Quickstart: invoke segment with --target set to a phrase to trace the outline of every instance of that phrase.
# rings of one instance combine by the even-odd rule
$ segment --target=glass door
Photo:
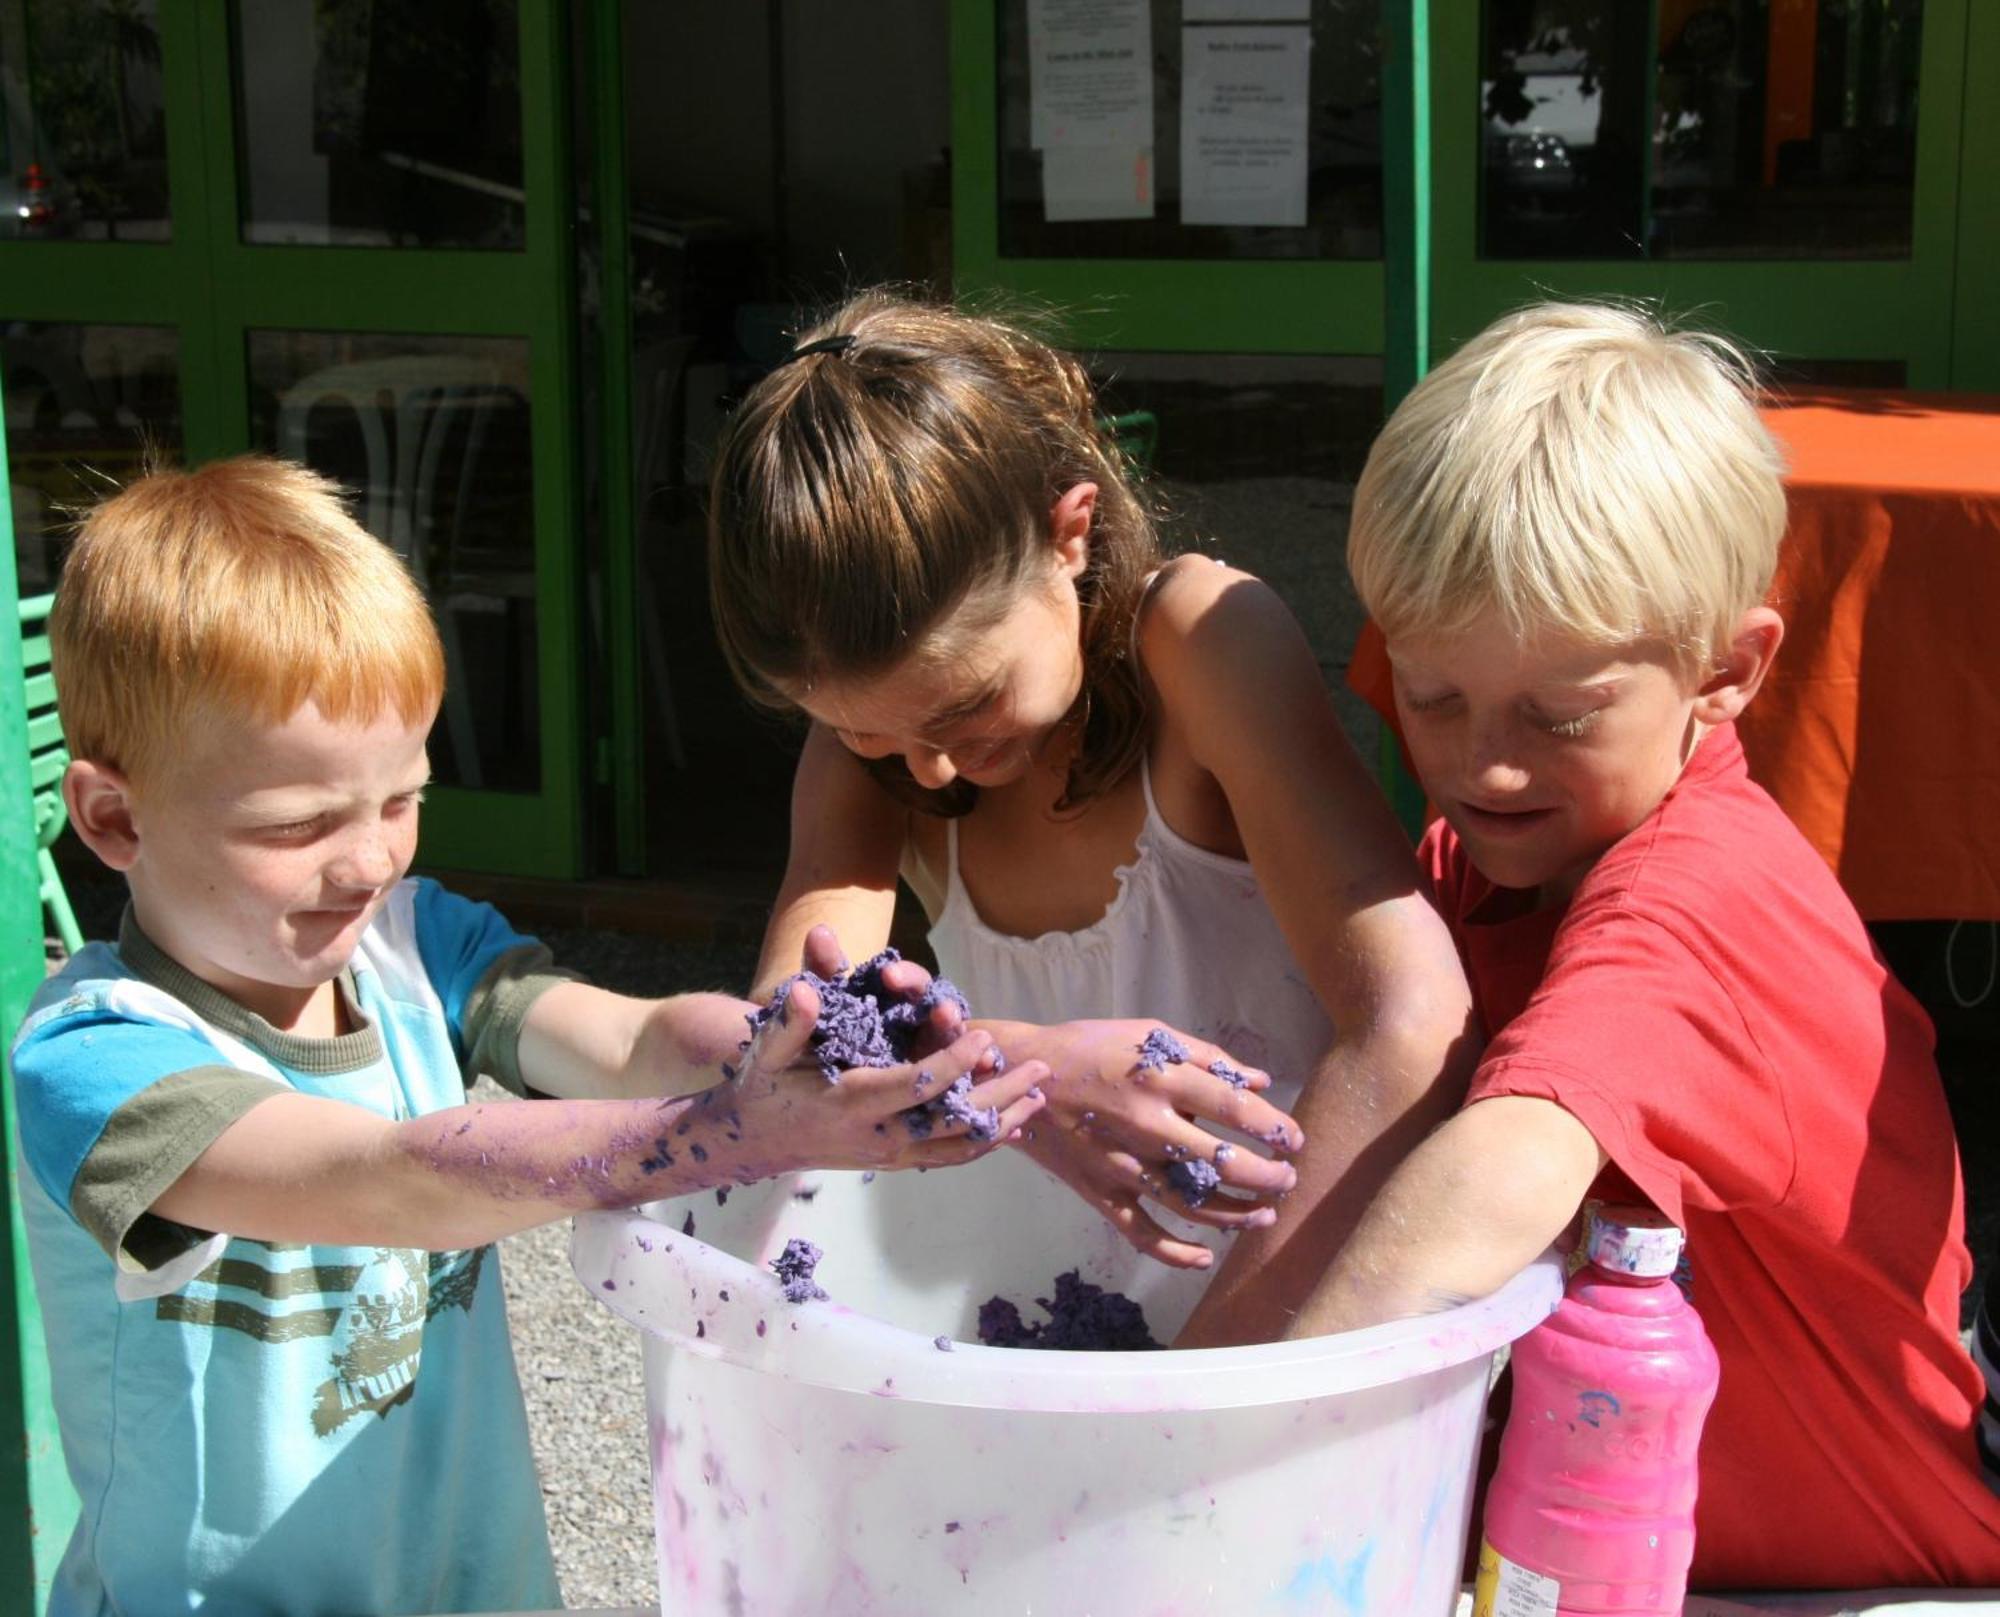
[[[1775,357],[1781,375],[1924,388],[1972,385],[1969,350],[1957,352],[1961,229],[1980,209],[1961,195],[1975,148],[1967,141],[1969,0],[1484,0],[1478,5],[1432,7],[1436,349],[1444,353],[1499,314],[1534,297],[1632,295],[1714,324]]]
[[[1123,0],[1102,7],[1052,0],[953,0],[953,272],[960,294],[997,290],[1055,304],[1070,342],[1096,349],[1221,353],[1379,355],[1383,346],[1383,173],[1381,0],[1238,0],[1198,7],[1173,0]]]
[[[451,0],[415,9],[356,0],[0,0],[0,86],[8,99],[0,178],[12,188],[0,234],[0,366],[5,372],[22,590],[38,589],[53,573],[64,512],[153,456],[192,462],[254,448],[306,461],[353,492],[358,519],[404,558],[431,599],[446,646],[449,689],[430,749],[436,778],[421,851],[425,863],[504,873],[575,875],[582,863],[573,304],[565,16],[555,0]]]

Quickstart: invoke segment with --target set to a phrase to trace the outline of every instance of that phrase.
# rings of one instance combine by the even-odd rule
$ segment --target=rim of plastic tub
[[[1439,1313],[1326,1337],[1234,1348],[1122,1353],[1003,1349],[959,1341],[942,1350],[937,1339],[844,1307],[836,1299],[790,1304],[775,1276],[639,1213],[584,1213],[572,1222],[571,1268],[592,1296],[616,1315],[681,1352],[810,1385],[888,1398],[953,1406],[1052,1412],[1128,1413],[1265,1406],[1360,1391],[1441,1371],[1490,1354],[1530,1330],[1554,1310],[1564,1289],[1560,1260],[1547,1253],[1488,1297]]]

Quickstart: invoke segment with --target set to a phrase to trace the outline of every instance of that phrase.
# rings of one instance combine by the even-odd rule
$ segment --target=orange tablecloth
[[[2000,919],[2000,397],[1824,390],[1771,403],[1763,416],[1788,453],[1789,528],[1772,597],[1788,628],[1774,673],[1739,725],[1751,769],[1826,858],[1865,918],[1875,920],[1946,918]],[[1356,648],[1348,682],[1381,712],[1392,713],[1386,661],[1371,625]]]

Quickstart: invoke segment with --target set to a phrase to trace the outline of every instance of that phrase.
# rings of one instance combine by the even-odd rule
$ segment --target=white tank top
[[[928,936],[942,973],[960,986],[977,1016],[1045,1023],[1090,1017],[1149,1017],[1219,1044],[1239,1062],[1260,1067],[1272,1074],[1272,1103],[1289,1108],[1301,1084],[1332,1042],[1333,1026],[1293,958],[1249,863],[1201,849],[1166,825],[1153,795],[1149,765],[1141,763],[1146,815],[1132,862],[1117,869],[1118,891],[1103,916],[1082,930],[1025,938],[996,932],[978,916],[959,872],[957,821],[947,822],[947,899]]]

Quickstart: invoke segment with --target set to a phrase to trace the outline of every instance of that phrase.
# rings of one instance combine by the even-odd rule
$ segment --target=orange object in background
[[[1819,0],[1772,0],[1768,22],[1762,180],[1767,189],[1777,184],[1780,147],[1789,142],[1810,139],[1814,132],[1813,109]]]
[[[1738,725],[1751,770],[1832,866],[1863,917],[1872,921],[1953,918],[2000,920],[2000,397],[1825,389],[1772,401],[1763,416],[1787,454],[1788,529],[1772,597],[1788,630],[1773,673]],[[1394,724],[1389,669],[1378,631],[1368,624],[1354,650],[1348,683]]]

